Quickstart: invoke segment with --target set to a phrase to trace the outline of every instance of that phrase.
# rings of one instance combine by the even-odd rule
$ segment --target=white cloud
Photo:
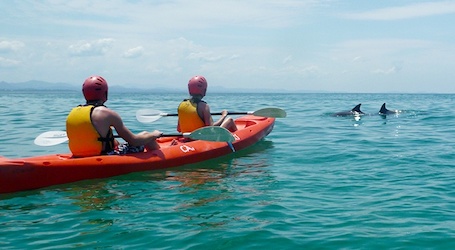
[[[447,85],[454,79],[454,63],[452,59],[455,50],[451,25],[455,17],[455,1],[442,0],[376,1],[304,0],[218,0],[213,2],[200,0],[144,1],[140,0],[80,1],[46,0],[38,1],[23,0],[10,5],[8,1],[0,1],[0,8],[3,12],[0,34],[0,67],[15,67],[1,76],[3,80],[18,82],[30,78],[53,81],[56,74],[70,82],[79,82],[81,77],[93,72],[105,75],[113,82],[123,83],[129,82],[133,73],[136,84],[151,85],[151,79],[159,79],[156,84],[174,86],[194,74],[205,74],[221,82],[235,75],[240,77],[231,85],[254,87],[263,87],[285,79],[290,88],[345,89],[357,82],[363,83],[367,79],[388,83],[395,79],[428,85],[429,79]],[[348,13],[343,21],[334,14],[341,11]],[[387,22],[358,22],[353,20],[390,20]],[[407,67],[401,70],[396,62],[400,62]]]
[[[290,65],[285,67],[279,68],[263,68],[263,71],[268,71],[280,76],[285,75],[292,76],[290,75],[305,76],[313,76],[317,75],[322,74],[322,73],[319,66],[315,65]]]
[[[212,62],[220,61],[227,58],[227,57],[222,55],[218,55],[214,53],[210,52],[191,52],[187,57],[187,59],[194,60],[199,60],[203,61]]]
[[[353,58],[352,61],[353,62],[363,62],[366,60],[361,56],[357,56]]]
[[[0,67],[12,67],[16,66],[20,64],[20,61],[10,59],[6,58],[0,57]]]
[[[287,56],[287,57],[283,59],[283,64],[287,64],[293,60],[293,59],[292,55],[291,55]]]
[[[423,40],[409,39],[360,39],[358,40],[347,40],[333,47],[335,48],[330,52],[334,55],[336,55],[335,60],[349,61],[354,62],[364,62],[369,61],[373,58],[386,58],[392,55],[396,56],[402,53],[405,54],[411,51],[415,53],[418,51],[424,51],[439,46],[433,42]]]
[[[123,57],[128,58],[136,58],[141,56],[144,52],[144,48],[141,46],[140,46],[133,48],[129,49],[125,52],[123,53]]]
[[[377,74],[382,74],[387,75],[399,72],[400,70],[401,72],[402,67],[398,66],[393,66],[387,69],[377,69],[372,71],[372,73]]]
[[[71,55],[80,56],[93,56],[102,55],[106,53],[112,46],[114,39],[108,38],[103,38],[105,39],[101,39],[91,42],[81,41],[75,44],[69,46],[69,50]]]
[[[359,13],[355,13],[345,14],[344,17],[349,19],[372,20],[391,20],[406,19],[422,17],[437,15],[450,14],[455,14],[455,1],[443,1],[441,2],[430,2],[418,3],[410,5],[397,7],[391,7],[378,9]]]
[[[305,75],[308,74],[316,74],[321,73],[320,68],[316,65],[311,65],[304,67],[299,70],[300,73]]]
[[[10,41],[2,40],[4,41],[0,41],[0,52],[3,51],[16,51],[25,46],[23,42],[17,41]]]

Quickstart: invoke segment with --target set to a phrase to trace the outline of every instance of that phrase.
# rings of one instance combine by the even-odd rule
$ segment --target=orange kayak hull
[[[37,189],[55,185],[75,182],[90,179],[106,178],[130,173],[175,167],[200,162],[230,154],[251,146],[268,135],[273,129],[275,119],[248,115],[236,119],[235,121],[239,130],[233,133],[235,140],[230,146],[227,142],[186,141],[181,138],[159,138],[160,149],[147,152],[122,155],[106,155],[73,159],[71,153],[58,154],[12,159],[0,157],[0,193],[11,193],[21,191]]]

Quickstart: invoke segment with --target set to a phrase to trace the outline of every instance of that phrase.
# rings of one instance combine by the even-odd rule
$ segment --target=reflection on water
[[[249,199],[264,194],[264,185],[270,181],[270,166],[274,164],[272,156],[265,151],[273,150],[273,142],[264,139],[251,147],[220,158],[174,168],[135,173],[104,179],[89,180],[46,188],[3,197],[11,203],[22,204],[14,207],[10,205],[0,206],[1,210],[10,223],[4,230],[10,231],[13,226],[16,233],[38,223],[42,229],[48,227],[47,231],[57,233],[60,227],[64,226],[70,229],[61,234],[72,234],[77,231],[80,236],[101,235],[113,230],[122,230],[132,225],[136,227],[152,227],[158,221],[173,218],[184,222],[189,227],[196,227],[202,230],[209,230],[226,227],[233,223],[238,223],[246,220],[250,222],[250,217],[238,218],[232,215],[238,209],[243,210],[245,205],[254,206]],[[46,197],[50,202],[34,201],[32,197]],[[29,214],[29,211],[41,211],[40,214]],[[21,214],[17,221],[12,214]],[[242,196],[246,198],[238,203]],[[58,200],[59,204],[51,203]],[[12,202],[13,198],[19,200]],[[71,219],[76,216],[77,220]]]
[[[177,181],[180,183],[177,187],[191,187],[196,189],[199,186],[211,183],[216,183],[227,177],[235,177],[236,175],[255,172],[262,172],[262,169],[270,164],[267,160],[263,159],[258,155],[252,155],[273,147],[272,146],[273,142],[269,141],[261,141],[251,147],[217,159],[211,160],[196,164],[188,165],[173,169],[165,170],[164,179],[170,181]],[[253,157],[254,161],[244,161],[249,157]]]
[[[176,209],[188,208],[192,207],[203,206],[218,201],[230,198],[229,193],[232,187],[229,181],[225,181],[225,179],[244,177],[252,178],[256,176],[264,175],[266,169],[273,163],[263,151],[273,148],[273,142],[269,141],[261,141],[247,149],[242,150],[230,155],[215,159],[195,164],[186,165],[181,167],[130,174],[101,180],[89,180],[46,188],[45,192],[65,193],[68,199],[73,200],[72,204],[80,207],[80,212],[109,210],[113,208],[113,204],[125,199],[129,199],[138,193],[145,192],[153,192],[153,190],[143,188],[144,184],[150,184],[152,188],[161,188],[170,192],[175,192],[188,195],[189,199],[180,204],[176,204]],[[22,192],[25,199],[29,195],[38,194],[39,190]],[[3,198],[12,197],[17,197],[17,195],[4,195]],[[21,209],[27,209],[26,205]],[[28,209],[36,209],[36,207],[32,207]]]
[[[180,198],[175,205],[174,210],[184,215],[186,221],[190,222],[194,225],[206,228],[217,228],[236,221],[237,219],[227,215],[226,207],[237,207],[239,197],[248,197],[258,195],[262,193],[260,183],[268,183],[269,174],[266,173],[269,166],[274,163],[262,152],[272,148],[272,143],[269,141],[262,141],[250,148],[222,158],[204,162],[199,164],[190,165],[175,169],[171,169],[164,171],[163,180],[167,183],[166,187],[177,193]],[[264,177],[264,182],[257,181]],[[260,185],[250,185],[256,183]],[[247,203],[246,200],[241,203]]]
[[[264,141],[249,149],[224,157],[198,164],[169,169],[130,174],[101,180],[92,180],[10,195],[0,195],[0,249],[67,249],[72,248],[95,249],[197,249],[274,249],[296,249],[300,247],[324,249],[352,248],[358,246],[368,249],[387,249],[399,247],[437,249],[453,249],[455,232],[452,221],[454,216],[453,167],[454,118],[451,111],[455,100],[454,95],[348,94],[228,95],[215,95],[209,97],[215,112],[228,107],[233,110],[255,110],[266,105],[285,107],[289,117],[277,120],[273,132]],[[69,151],[66,145],[44,148],[33,145],[33,139],[40,133],[51,130],[64,130],[66,113],[83,99],[79,92],[64,98],[48,98],[41,95],[0,95],[0,111],[0,155],[7,157],[30,156]],[[108,106],[119,112],[128,126],[136,132],[156,129],[175,134],[176,117],[164,117],[155,123],[144,125],[135,120],[134,111],[143,107],[151,107],[171,113],[183,97],[179,94],[163,95],[138,94],[130,95],[122,93],[110,99]],[[353,100],[365,102],[365,111],[371,114],[358,121],[348,118],[331,118],[322,114],[336,108],[350,106]],[[386,119],[377,115],[378,106],[386,101],[399,110],[410,110],[397,117],[388,115]]]
[[[100,211],[108,209],[112,209],[112,204],[120,200],[130,198],[129,194],[125,193],[120,189],[116,189],[114,185],[107,180],[103,181],[97,180],[93,180],[86,184],[78,183],[72,184],[71,187],[65,189],[65,191],[69,193],[68,197],[72,200],[74,200],[73,204],[80,207],[82,212],[98,210]]]

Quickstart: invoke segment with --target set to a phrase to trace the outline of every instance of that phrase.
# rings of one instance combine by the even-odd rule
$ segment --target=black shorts
[[[127,144],[129,143],[125,143],[118,145],[118,147],[114,150],[107,153],[107,155],[121,155],[131,153],[135,153],[144,152],[145,147],[143,145],[139,146],[131,146]]]

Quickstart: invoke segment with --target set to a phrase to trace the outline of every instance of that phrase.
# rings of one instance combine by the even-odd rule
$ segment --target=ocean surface
[[[274,129],[266,139],[247,149],[228,156],[200,163],[170,169],[137,173],[99,180],[91,180],[17,193],[0,195],[0,249],[455,249],[455,94],[213,94],[209,93],[205,99],[210,105],[213,113],[224,109],[241,112],[257,110],[268,106],[286,109],[287,117],[276,120]],[[67,144],[49,147],[35,146],[32,140],[42,132],[65,129],[65,118],[72,107],[83,102],[81,92],[22,92],[0,91],[0,156],[14,158],[68,152]],[[135,117],[136,110],[148,108],[175,114],[178,103],[187,96],[180,94],[112,93],[106,105],[119,113],[128,127],[135,132],[158,129],[164,132],[175,133],[176,117],[164,117],[151,124],[140,124]],[[362,102],[361,110],[367,115],[359,117],[333,117],[332,113],[349,109]],[[402,110],[398,115],[378,116],[378,110],[383,103],[387,103],[387,108]]]

